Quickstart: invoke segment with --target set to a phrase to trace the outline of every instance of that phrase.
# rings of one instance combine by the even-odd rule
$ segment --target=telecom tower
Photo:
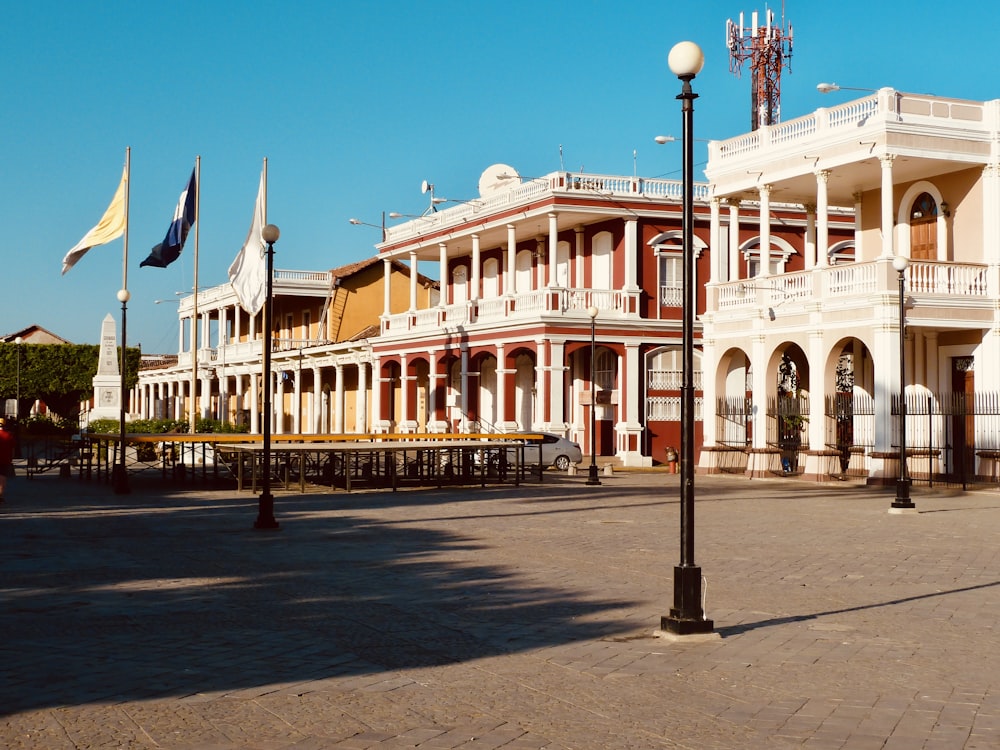
[[[787,66],[790,73],[793,41],[792,25],[788,22],[786,31],[784,14],[783,2],[781,25],[775,25],[773,11],[765,8],[763,25],[758,25],[758,11],[753,11],[750,28],[744,28],[744,13],[740,13],[738,24],[727,18],[726,37],[727,47],[730,51],[730,71],[739,75],[744,62],[749,60],[753,77],[752,94],[751,129],[756,130],[762,125],[776,124],[780,119],[780,79],[782,68]]]

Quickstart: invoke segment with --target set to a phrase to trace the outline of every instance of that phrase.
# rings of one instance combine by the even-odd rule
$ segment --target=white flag
[[[110,242],[124,234],[126,224],[125,195],[128,179],[128,166],[126,165],[119,185],[109,207],[101,219],[65,256],[62,262],[62,274],[66,273],[90,248]]]
[[[262,172],[251,228],[242,249],[229,268],[229,277],[234,291],[243,309],[251,315],[257,315],[263,306],[266,294],[266,248],[261,234],[265,221],[265,173]]]

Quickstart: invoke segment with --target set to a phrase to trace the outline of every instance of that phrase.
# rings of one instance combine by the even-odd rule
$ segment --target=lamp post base
[[[588,478],[586,482],[587,485],[600,485],[602,484],[598,477],[598,468],[596,463],[592,463],[589,467],[588,474]]]
[[[268,491],[261,494],[259,501],[259,511],[258,516],[254,523],[254,529],[263,530],[275,530],[280,528],[280,524],[275,520],[273,511],[274,501],[273,496]]]
[[[674,567],[674,605],[668,616],[661,617],[661,629],[664,633],[677,636],[703,635],[714,632],[714,622],[705,618],[701,600],[701,568],[697,566],[681,566]]]
[[[127,470],[124,466],[117,464],[112,467],[112,486],[115,494],[129,494],[131,490],[129,484]]]
[[[896,489],[896,496],[890,507],[890,513],[898,513],[915,510],[916,506],[911,499],[910,494],[911,480],[908,478],[901,478],[897,480]]]

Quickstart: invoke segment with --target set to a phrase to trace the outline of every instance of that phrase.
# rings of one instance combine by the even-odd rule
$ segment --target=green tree
[[[19,398],[18,411],[19,416],[32,402],[42,400],[51,411],[66,419],[77,419],[79,415],[79,403],[93,396],[93,379],[97,371],[100,347],[96,345],[56,344],[21,344],[5,343],[0,346],[0,399]],[[130,388],[136,384],[141,353],[138,348],[128,348],[126,388]]]

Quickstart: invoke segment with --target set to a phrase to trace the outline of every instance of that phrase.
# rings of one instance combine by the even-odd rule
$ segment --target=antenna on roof
[[[751,129],[756,130],[762,125],[771,125],[780,121],[780,80],[782,68],[787,67],[790,73],[793,42],[793,31],[791,23],[785,24],[784,3],[782,1],[782,16],[780,25],[774,24],[774,12],[765,7],[764,24],[759,24],[758,12],[753,10],[750,27],[744,27],[744,13],[740,13],[738,23],[728,18],[726,24],[726,44],[730,52],[730,71],[739,76],[743,62],[749,61],[752,76]]]

